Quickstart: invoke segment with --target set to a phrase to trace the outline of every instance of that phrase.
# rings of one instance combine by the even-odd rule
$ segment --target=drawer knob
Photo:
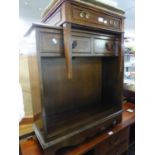
[[[84,18],[86,13],[83,11],[80,13],[80,17],[83,18]]]
[[[88,13],[87,12],[85,17],[88,19],[90,18],[90,14]]]
[[[105,44],[105,47],[108,52],[109,51],[113,51],[114,49],[114,45],[112,43],[108,42]]]
[[[72,43],[72,49],[75,49],[77,45],[77,41],[75,39]]]
[[[90,18],[90,14],[87,12],[84,11],[80,12],[80,17],[83,18],[89,19]]]

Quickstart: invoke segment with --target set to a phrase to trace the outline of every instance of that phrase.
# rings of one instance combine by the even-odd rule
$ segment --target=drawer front
[[[120,131],[120,132],[115,134],[110,137],[104,142],[100,144],[97,146],[95,152],[96,150],[95,155],[109,155],[112,151],[113,152],[112,150],[116,150],[117,148],[119,149],[118,145],[119,146],[120,144],[123,150],[123,146],[121,145],[122,143],[125,144],[124,148],[126,149],[128,145],[129,137],[129,128],[126,128]],[[107,153],[109,152],[109,154]],[[114,153],[113,155],[115,155]]]
[[[91,52],[91,38],[87,37],[73,36],[72,37],[72,52],[75,53],[84,53],[82,54],[86,53],[84,54],[90,54]]]
[[[107,40],[99,38],[94,38],[93,41],[93,45],[94,49],[93,50],[95,54],[99,54],[110,55],[115,55],[116,50],[115,47],[116,49],[115,45],[116,46],[114,41],[110,40]]]
[[[72,51],[73,56],[97,56],[113,56],[113,55],[117,56],[119,48],[119,42],[118,38],[114,38],[116,37],[112,35],[97,34],[96,32],[95,34],[83,31],[84,32],[78,31],[72,31],[71,39]],[[58,31],[40,30],[39,33],[38,41],[41,53],[50,53],[50,55],[55,56],[62,56],[64,52],[63,33],[62,31]]]
[[[63,49],[63,42],[62,35],[60,33],[56,32],[40,32],[40,40],[41,52],[54,53],[62,53]]]
[[[120,30],[121,28],[121,19],[113,17],[109,15],[107,15],[103,13],[97,13],[93,11],[88,10],[90,9],[79,8],[75,6],[72,6],[72,18],[74,21],[84,23],[84,24],[89,26],[88,23],[93,24],[94,24],[95,28],[98,25],[102,26],[106,28],[112,29],[116,29]]]

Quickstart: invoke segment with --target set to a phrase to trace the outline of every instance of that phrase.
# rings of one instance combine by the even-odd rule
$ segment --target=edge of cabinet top
[[[103,35],[108,36],[110,35],[111,37],[111,33],[114,32],[117,34],[123,33],[125,32],[116,32],[111,30],[109,34],[105,32],[108,32],[108,30],[103,30],[99,28],[95,30],[96,29],[90,28],[89,28],[86,26],[82,28],[79,27],[78,29],[75,27],[73,27],[72,31],[79,32],[84,32],[90,34],[90,33],[94,34],[99,35],[105,34]],[[42,28],[53,29],[58,30],[62,30],[64,29],[60,26],[51,26],[53,25],[37,22],[39,23],[32,23],[30,27],[29,27],[24,35],[24,37],[26,37],[30,35],[32,31],[36,28]],[[86,29],[87,28],[89,29]]]
[[[50,28],[48,29],[52,28],[50,29],[54,28],[52,29],[62,30],[62,27],[54,26],[48,25],[50,24],[38,23],[32,23],[32,24],[27,31],[24,36],[25,37],[27,37],[34,29],[35,28]]]
[[[91,0],[87,1],[79,0],[58,0],[53,2],[53,1],[49,3],[47,7],[43,10],[42,15],[42,22],[44,22],[50,17],[52,13],[56,11],[64,2],[68,2],[74,5],[83,5],[81,6],[86,7],[93,10],[102,11],[106,12],[108,14],[121,17],[124,18],[126,17],[124,15],[125,13],[121,8],[109,5],[108,4],[97,1],[92,0],[91,2]]]

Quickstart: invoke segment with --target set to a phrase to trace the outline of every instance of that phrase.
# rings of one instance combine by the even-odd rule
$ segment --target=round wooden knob
[[[82,11],[80,14],[80,17],[83,18],[85,17],[85,12]]]
[[[85,17],[88,19],[90,18],[90,14],[88,13],[87,12]]]
[[[105,45],[105,48],[109,51],[113,51],[114,46],[111,42],[107,42]]]

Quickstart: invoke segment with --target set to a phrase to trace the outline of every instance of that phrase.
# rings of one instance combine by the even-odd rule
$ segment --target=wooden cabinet
[[[55,4],[52,9],[49,9],[48,13],[47,13],[43,16],[42,21],[43,22],[53,25],[60,25],[66,22],[66,21],[70,23],[75,24],[86,26],[90,26],[96,28],[106,29],[115,31],[120,32],[121,32],[123,28],[123,23],[124,13],[125,12],[120,9],[104,5],[104,7],[93,5],[89,4],[91,3],[86,3],[82,1],[75,0],[73,1],[66,0],[62,0]]]
[[[92,135],[93,136],[97,133],[102,131],[111,126],[120,122],[122,117],[121,100],[121,96],[116,94],[121,92],[121,80],[118,69],[119,68],[118,57],[120,57],[114,53],[119,53],[120,45],[120,36],[115,34],[109,34],[83,30],[71,29],[70,33],[71,35],[69,42],[65,43],[64,32],[63,28],[57,27],[51,27],[50,25],[38,24],[34,24],[28,33],[33,35],[32,30],[35,34],[33,40],[37,50],[29,56],[29,66],[32,96],[34,116],[35,120],[34,127],[35,132],[41,144],[47,155],[49,155],[48,149],[52,147],[53,154],[57,149],[71,145],[77,145]],[[68,51],[71,56],[71,64],[73,77],[69,80],[65,64],[66,57],[65,48],[71,44],[71,50]],[[116,46],[107,47],[105,43],[116,43],[119,42]],[[39,88],[40,96],[36,99],[36,88]],[[101,45],[98,42],[98,38],[102,40],[105,44]],[[36,81],[39,81],[39,86],[37,85]],[[35,101],[39,100],[39,102]]]
[[[61,26],[65,29],[64,30],[65,37],[63,38],[65,43],[64,50],[66,58],[66,65],[68,74],[68,78],[71,79],[72,77],[72,54],[71,56],[72,45],[68,42],[71,42],[71,30],[73,27],[79,29],[89,29],[92,31],[100,31],[108,33],[116,33],[120,35],[120,42],[123,42],[122,39],[124,28],[124,11],[120,10],[120,9],[105,5],[102,7],[83,2],[83,1],[76,0],[72,1],[68,0],[60,0],[53,6],[47,12],[42,18],[42,22],[52,25],[57,26]],[[95,44],[94,48],[95,54],[114,55],[114,50],[116,45],[111,42],[105,42],[104,40],[100,39],[96,39],[93,44]],[[84,41],[88,47],[87,49],[83,48],[84,49],[79,49],[78,53],[85,52],[85,54],[89,53],[90,42],[88,38],[83,38]],[[122,49],[120,49],[118,55],[119,55],[120,69],[121,71],[123,68]],[[73,49],[74,53],[77,53],[77,49]],[[76,40],[73,45],[77,45],[77,44]],[[84,46],[82,45],[81,45],[82,48]]]
[[[91,136],[94,136],[100,132],[105,130],[111,126],[118,124],[122,118],[122,97],[123,75],[123,60],[122,56],[123,30],[123,23],[124,19],[123,12],[116,9],[112,11],[108,11],[108,8],[99,10],[95,7],[90,8],[84,3],[67,0],[63,0],[55,7],[49,13],[43,20],[46,24],[33,24],[32,28],[28,31],[30,35],[33,29],[35,33],[34,41],[35,39],[36,52],[32,54],[36,61],[36,66],[38,66],[38,77],[34,73],[31,62],[29,67],[32,79],[31,83],[33,86],[31,90],[33,93],[35,82],[34,77],[37,77],[40,85],[40,105],[34,102],[34,111],[36,111],[36,107],[41,107],[41,109],[38,113],[34,125],[34,129],[38,139],[46,155],[54,155],[57,150],[64,147],[73,146],[77,145]],[[110,145],[114,146],[120,144],[119,140],[121,136],[117,137],[114,136],[114,139],[106,143],[107,147]],[[53,27],[50,25],[55,25],[60,27]],[[57,18],[58,18],[57,22],[53,21]],[[125,131],[120,134],[125,135]],[[36,98],[35,94],[32,98]],[[111,142],[115,139],[115,143]]]

